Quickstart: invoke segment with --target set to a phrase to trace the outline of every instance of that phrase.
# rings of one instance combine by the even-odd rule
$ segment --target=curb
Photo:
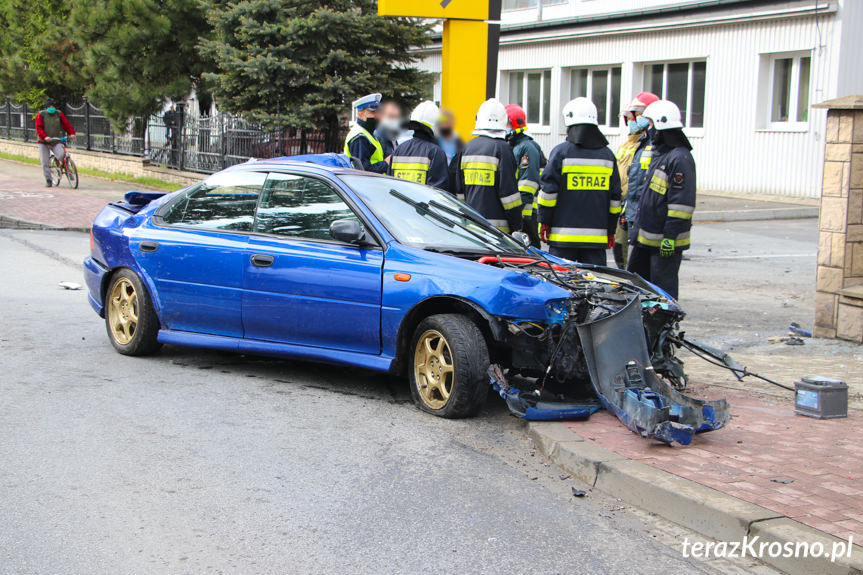
[[[69,227],[57,226],[36,222],[32,222],[18,218],[13,217],[0,214],[0,229],[36,230],[45,231],[71,231],[89,233],[91,227],[79,227],[73,226]]]
[[[819,215],[819,207],[799,206],[801,207],[775,208],[742,210],[706,211],[699,212],[697,209],[693,216],[693,221],[698,222],[720,222],[743,221],[775,220],[778,219],[798,219],[817,218]]]
[[[758,536],[761,542],[772,543],[820,542],[828,552],[839,539],[770,510],[612,452],[584,439],[560,422],[528,422],[527,434],[551,461],[595,489],[719,541],[735,542]],[[819,558],[790,558],[763,556],[760,560],[791,575],[863,575],[863,547],[854,544],[850,558],[844,557],[832,562]]]

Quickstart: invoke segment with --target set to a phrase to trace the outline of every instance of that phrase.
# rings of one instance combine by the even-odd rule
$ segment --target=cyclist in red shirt
[[[58,161],[62,163],[65,158],[65,151],[64,144],[67,136],[72,138],[75,134],[74,128],[62,112],[56,109],[52,100],[50,98],[46,100],[46,109],[38,113],[35,118],[35,127],[38,138],[40,160],[46,182],[46,187],[52,187],[52,179],[50,167],[50,152],[53,152]]]

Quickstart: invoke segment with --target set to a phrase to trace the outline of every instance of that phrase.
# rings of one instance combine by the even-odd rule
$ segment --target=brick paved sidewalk
[[[732,421],[723,429],[697,436],[691,445],[669,447],[659,443],[642,439],[627,429],[608,411],[597,412],[587,422],[568,422],[567,426],[582,437],[619,454],[769,509],[832,535],[846,539],[853,534],[855,542],[863,542],[863,412],[851,410],[847,419],[821,420],[793,414],[793,393],[787,392],[787,399],[741,391],[708,389],[694,385],[689,393],[698,397],[726,397],[731,405]]]
[[[31,179],[21,179],[0,173],[0,218],[7,220],[6,225],[27,223],[61,229],[85,229],[89,228],[95,216],[108,203],[106,199],[89,195],[85,192],[71,189],[64,185],[48,188],[42,182],[35,182]],[[122,197],[122,193],[117,193],[118,198]]]

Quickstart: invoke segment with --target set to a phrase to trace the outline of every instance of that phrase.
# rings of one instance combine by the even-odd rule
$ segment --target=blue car
[[[685,382],[680,363],[674,355],[676,327],[684,312],[656,287],[627,272],[573,264],[529,247],[526,237],[502,233],[464,204],[445,192],[415,183],[357,171],[337,157],[308,157],[252,161],[227,169],[173,194],[129,192],[124,200],[107,205],[92,223],[92,253],[84,263],[91,307],[104,318],[111,343],[121,355],[154,354],[163,343],[251,354],[290,357],[407,375],[414,400],[421,409],[447,418],[475,415],[493,387],[518,415],[540,419],[586,416],[600,405],[624,405],[623,399],[612,397],[614,385],[642,390],[629,399],[653,407],[651,418],[685,420],[647,392],[666,392]],[[618,354],[610,337],[636,343]],[[688,424],[695,431],[722,418]],[[614,329],[602,331],[610,319]]]

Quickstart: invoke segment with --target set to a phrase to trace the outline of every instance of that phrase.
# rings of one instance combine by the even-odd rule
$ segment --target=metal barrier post
[[[29,143],[29,113],[28,106],[25,102],[23,105],[23,113],[22,122],[24,129],[24,141]]]
[[[178,170],[184,170],[184,134],[185,112],[185,102],[179,102],[176,104],[177,112],[177,120],[176,122],[177,126],[175,129],[179,130],[179,147]]]
[[[6,103],[7,129],[7,135],[8,139],[12,139],[11,104],[11,100],[7,96]]]
[[[85,113],[85,119],[86,141],[86,150],[90,151],[92,147],[91,140],[91,126],[90,109],[90,105],[85,95],[83,98]]]
[[[219,122],[220,153],[221,155],[221,168],[224,169],[227,167],[227,137],[224,118],[224,112],[218,112]]]

